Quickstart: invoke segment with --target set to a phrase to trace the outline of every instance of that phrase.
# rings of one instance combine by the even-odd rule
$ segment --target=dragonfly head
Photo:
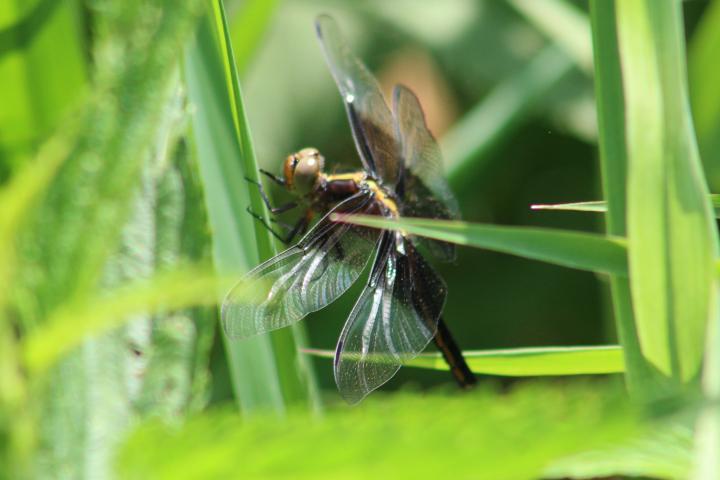
[[[300,195],[304,195],[309,193],[315,188],[324,167],[324,158],[316,148],[305,148],[285,158],[284,175],[289,190],[295,191]]]

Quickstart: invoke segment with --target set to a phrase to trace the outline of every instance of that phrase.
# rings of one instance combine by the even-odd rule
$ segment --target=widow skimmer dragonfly
[[[288,326],[334,301],[354,283],[371,262],[368,282],[347,319],[338,342],[334,362],[334,375],[340,394],[353,405],[393,377],[403,363],[419,354],[433,339],[442,352],[459,384],[465,387],[475,383],[475,379],[441,317],[447,291],[446,285],[418,251],[419,244],[442,260],[451,261],[455,256],[455,246],[387,230],[379,230],[332,221],[331,214],[368,214],[394,218],[407,216],[449,219],[458,217],[458,206],[443,177],[439,147],[427,127],[418,99],[409,89],[399,85],[394,88],[391,113],[375,79],[365,66],[352,54],[335,21],[326,14],[316,19],[316,30],[333,77],[342,96],[363,169],[352,173],[330,174],[324,172],[324,158],[315,148],[306,148],[286,158],[282,178],[262,170],[267,176],[293,193],[298,200],[273,209],[260,183],[260,191],[271,212],[276,214],[301,206],[305,207],[305,213],[291,231],[286,242],[307,231],[313,213],[325,214],[298,243],[253,269],[229,292],[223,304],[221,318],[226,333],[231,337],[243,338]]]

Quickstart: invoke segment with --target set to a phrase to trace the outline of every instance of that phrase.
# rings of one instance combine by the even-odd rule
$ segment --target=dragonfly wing
[[[400,146],[401,156],[404,166],[404,174],[397,191],[402,195],[401,215],[408,217],[417,217],[447,219],[459,218],[459,208],[457,202],[444,177],[441,151],[435,139],[426,124],[424,115],[418,99],[412,91],[401,85],[397,85],[393,92],[393,109]],[[444,260],[452,260],[455,255],[455,248],[451,244],[430,240],[420,241],[429,248],[433,254]]]
[[[407,240],[399,234],[385,231],[382,236],[368,284],[355,305],[341,333],[335,356],[335,378],[341,395],[351,404],[356,403],[392,378],[403,363],[421,353],[435,334],[446,295],[446,287],[443,281]]]
[[[401,177],[402,163],[398,161],[397,152],[398,144],[392,115],[376,80],[361,61],[353,54],[334,19],[326,15],[321,15],[316,20],[316,30],[324,52],[327,64],[340,91],[345,105],[356,146],[366,170],[383,180],[387,186],[394,186]]]
[[[363,192],[349,198],[339,204],[317,223],[300,242],[250,271],[228,294],[223,303],[221,316],[224,329],[230,337],[244,338],[287,326],[298,321],[311,312],[319,310],[335,300],[355,282],[367,263],[376,244],[379,233],[370,229],[330,221],[330,213],[363,213],[373,198]]]

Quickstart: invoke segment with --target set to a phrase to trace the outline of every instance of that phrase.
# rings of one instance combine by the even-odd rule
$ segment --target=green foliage
[[[638,335],[643,354],[661,372],[679,381],[688,381],[698,377],[707,323],[713,302],[714,261],[717,256],[717,234],[709,203],[690,114],[685,73],[686,68],[681,6],[679,2],[638,1],[618,3],[617,15],[619,47],[625,93],[628,161],[627,166],[627,221],[630,281]]]
[[[638,426],[630,408],[618,393],[601,384],[561,388],[537,384],[521,387],[509,394],[501,394],[486,387],[464,395],[402,393],[390,396],[378,394],[356,408],[330,410],[320,418],[295,411],[283,419],[265,416],[242,421],[234,415],[221,411],[194,418],[177,429],[156,423],[144,425],[132,435],[119,457],[117,464],[121,478],[220,478],[232,476],[247,478],[346,478],[391,477],[400,479],[451,475],[461,478],[472,478],[480,474],[488,478],[519,479],[537,478],[552,459],[586,449],[609,444],[636,435]]]
[[[537,260],[533,263],[462,247],[457,265],[437,266],[450,287],[445,312],[474,372],[507,377],[566,376],[543,384],[518,379],[502,391],[483,384],[475,392],[426,392],[432,384],[451,380],[440,354],[427,352],[408,363],[388,391],[405,382],[419,383],[420,389],[374,395],[356,409],[333,404],[334,387],[325,391],[330,407],[320,416],[310,355],[329,358],[350,294],[308,322],[314,349],[305,349],[304,326],[237,343],[218,332],[216,304],[237,277],[277,251],[271,235],[245,209],[270,219],[256,185],[259,164],[275,171],[284,155],[305,145],[321,147],[331,170],[359,166],[338,97],[312,35],[318,2],[236,1],[224,1],[116,0],[9,0],[0,7],[0,478],[167,478],[250,477],[337,478],[453,476],[471,478],[587,478],[618,475],[707,480],[718,478],[720,366],[716,223],[720,202],[705,186],[718,187],[720,99],[717,93],[720,2],[703,5],[675,0],[590,0],[588,15],[570,0],[383,2],[322,5],[339,19],[354,49],[386,85],[399,81],[416,90],[446,153],[448,174],[468,221],[342,219]],[[623,373],[628,392],[595,379],[587,384],[572,375]],[[320,385],[330,387],[329,361],[316,363]],[[604,216],[557,214],[554,210],[606,212]],[[613,311],[614,328],[601,324],[602,311]],[[609,281],[609,291],[598,289],[594,273]],[[592,233],[595,219],[605,221],[606,233]],[[595,202],[566,203],[573,198],[601,198]],[[686,68],[685,27],[690,44]],[[599,167],[592,163],[597,139]]]

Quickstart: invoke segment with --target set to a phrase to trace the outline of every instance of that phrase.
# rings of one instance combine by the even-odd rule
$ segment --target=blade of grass
[[[230,30],[238,75],[241,79],[245,74],[269,26],[271,20],[278,7],[279,0],[246,0],[240,7],[240,11],[234,16]]]
[[[695,30],[688,53],[689,71],[690,97],[700,150],[711,190],[720,191],[720,91],[717,87],[720,83],[720,65],[717,61],[717,54],[720,48],[720,2],[714,0],[708,7]]]
[[[85,59],[86,55],[82,34],[81,7],[76,0],[57,2],[50,0],[6,0],[0,6],[0,21],[8,26],[0,31],[0,89],[3,93],[3,105],[0,109],[0,130],[2,134],[0,149],[0,165],[3,159],[11,165],[19,162],[33,154],[40,140],[49,135],[70,108],[75,107],[83,92],[87,79]]]
[[[621,275],[627,275],[625,240],[615,237],[607,237],[595,234],[538,228],[497,226],[462,222],[424,219],[412,219],[390,220],[375,216],[349,215],[334,215],[334,220],[376,228],[399,230],[412,234],[452,243],[479,248],[483,248],[578,269]]]
[[[275,251],[269,232],[257,224],[246,211],[247,206],[267,219],[267,213],[257,188],[247,182],[245,177],[257,182],[257,168],[225,20],[222,3],[218,0],[213,2],[211,11],[201,24],[196,41],[188,50],[185,65],[185,73],[190,101],[194,104],[193,128],[202,177],[204,182],[210,222],[212,226],[215,264],[220,271],[229,273],[246,272],[260,260],[270,257]],[[302,336],[302,326],[239,342],[230,340],[223,334],[233,385],[237,399],[244,411],[271,408],[282,412],[289,403],[314,404],[314,383],[308,366],[298,355],[297,348],[298,336]]]
[[[295,324],[288,328],[271,332],[270,337],[273,347],[280,384],[286,403],[291,404],[303,404],[312,408],[318,408],[319,399],[311,366],[305,362],[299,351],[307,342],[303,324]],[[243,99],[227,21],[224,8],[224,0],[216,0],[213,7],[219,41],[225,53],[224,64],[233,111],[233,118],[242,151],[243,171],[246,177],[258,181],[258,168]],[[257,243],[258,253],[261,260],[265,260],[276,254],[273,238],[268,230],[256,222],[253,222]],[[268,211],[258,188],[250,188],[250,206],[254,212],[261,212],[264,219],[268,222]],[[268,14],[263,19],[267,24],[272,16]]]
[[[537,104],[574,68],[574,62],[556,45],[549,45],[539,52],[524,69],[496,86],[484,99],[461,119],[442,139],[442,147],[445,159],[448,178],[454,189],[459,190],[470,187],[469,179],[477,178],[477,174],[491,158],[489,154],[500,144],[510,138]]]
[[[702,376],[702,384],[705,402],[698,416],[695,428],[695,434],[694,469],[692,478],[696,480],[702,480],[720,477],[720,457],[717,453],[720,449],[720,407],[717,402],[720,397],[720,306],[715,302],[713,306],[714,314],[709,323],[707,331],[707,341]]]
[[[562,0],[510,0],[510,4],[523,15],[540,30],[560,45],[585,73],[593,75],[593,60],[590,27],[587,16],[573,4]]]
[[[578,346],[574,347],[542,347],[503,349],[480,351],[463,351],[463,355],[472,371],[476,374],[510,376],[553,376],[621,373],[624,369],[622,349],[617,346]],[[449,370],[448,365],[440,353],[429,353],[420,355],[406,362],[403,366],[439,370]],[[319,358],[334,359],[335,351],[328,350],[304,349],[305,353]]]
[[[602,213],[607,212],[607,202],[603,201],[588,201],[584,202],[577,202],[557,204],[535,204],[531,205],[531,209],[536,210],[548,210],[571,211],[597,212]],[[710,200],[713,207],[715,218],[720,218],[720,195],[716,194],[710,194]]]
[[[603,213],[607,211],[607,203],[604,201],[588,201],[584,202],[577,202],[558,204],[534,204],[529,207],[533,210],[550,210],[573,211],[595,212],[599,212]]]
[[[616,17],[626,105],[628,158],[627,222],[629,251],[630,280],[637,331],[643,353],[661,372],[679,382],[686,382],[697,378],[702,358],[706,327],[715,291],[710,289],[714,281],[713,263],[717,255],[717,236],[690,116],[685,69],[685,51],[681,3],[676,1],[629,0],[617,3]]]

